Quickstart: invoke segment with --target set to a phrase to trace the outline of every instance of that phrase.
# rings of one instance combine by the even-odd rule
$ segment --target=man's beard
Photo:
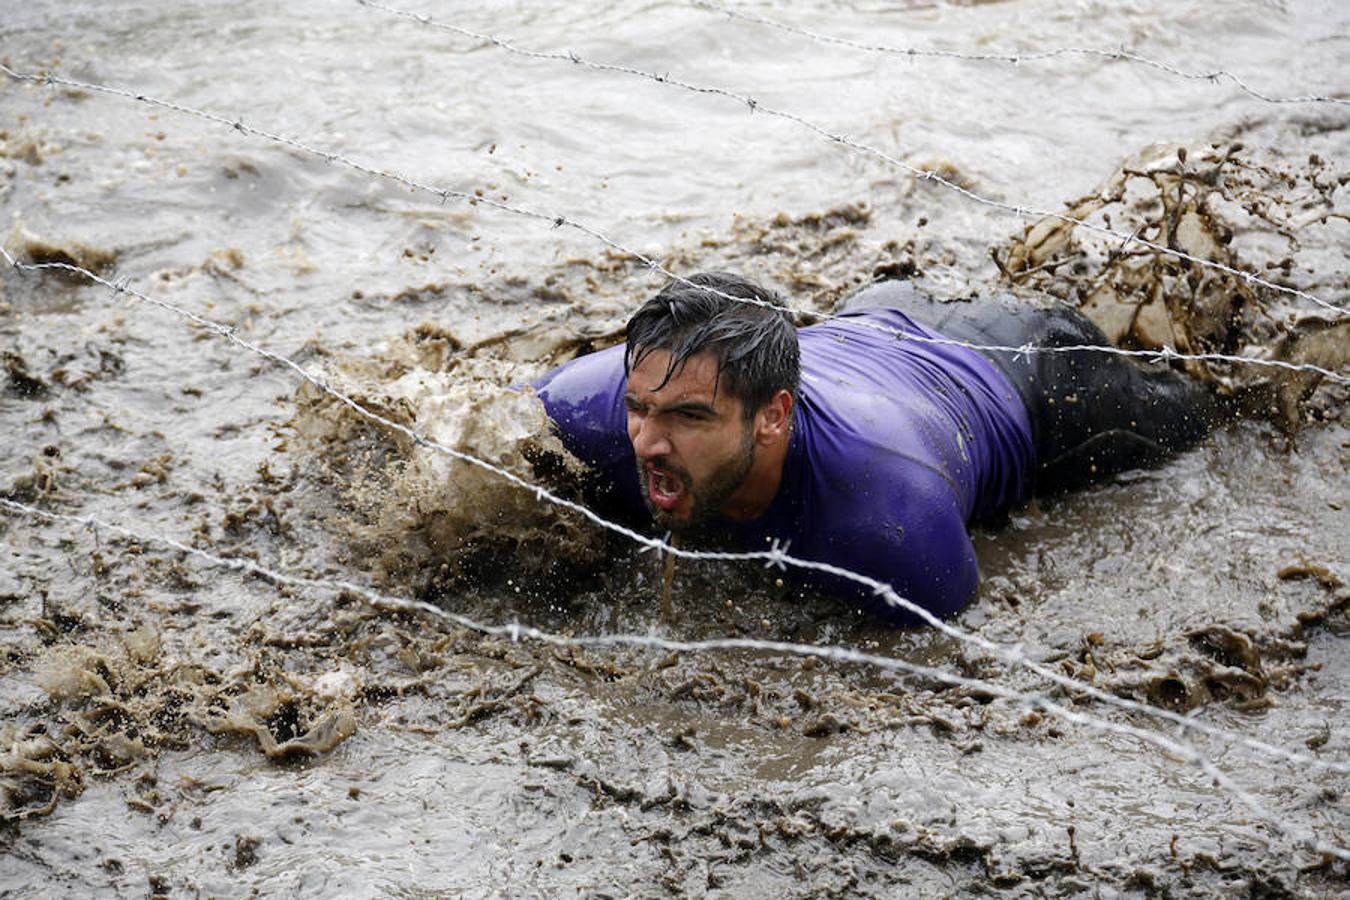
[[[676,521],[671,512],[655,507],[651,500],[649,475],[640,460],[638,464],[639,481],[644,502],[657,525],[673,532],[683,532],[706,523],[743,483],[751,470],[755,456],[755,444],[752,428],[746,427],[742,443],[734,456],[707,476],[702,485],[695,485],[687,471],[671,466],[661,458],[651,459],[650,464],[673,474],[679,478],[692,500],[689,519]]]

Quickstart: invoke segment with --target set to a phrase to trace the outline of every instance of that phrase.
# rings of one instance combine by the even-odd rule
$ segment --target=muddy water
[[[899,675],[764,652],[685,655],[513,644],[422,617],[375,612],[349,594],[293,589],[208,566],[156,545],[5,513],[0,571],[1,891],[18,895],[497,894],[951,895],[1000,889],[1023,894],[1337,896],[1347,872],[1295,838],[1346,845],[1345,777],[1256,756],[1229,740],[1198,745],[1273,816],[1259,819],[1195,767],[1130,738],[1055,721],[1026,706]],[[1022,224],[734,102],[562,64],[526,60],[354,4],[186,6],[33,3],[6,16],[2,53],[13,68],[112,83],[296,137],[423,181],[586,222],[679,271],[731,267],[779,285],[800,309],[820,311],[877,271],[910,273],[944,295],[1007,287],[989,249],[1007,261]],[[69,278],[5,273],[0,280],[6,383],[0,402],[3,495],[53,511],[99,517],[297,574],[352,580],[491,622],[518,620],[572,635],[649,632],[685,639],[737,636],[854,646],[1038,692],[1045,687],[936,633],[886,631],[750,569],[680,565],[670,622],[659,622],[660,563],[315,405],[290,376],[159,310]],[[1,90],[6,248],[23,256],[74,261],[239,328],[239,334],[312,365],[392,414],[511,466],[538,435],[501,387],[613,336],[632,306],[661,282],[577,230],[420,195],[221,127],[117,98],[7,82]],[[1236,420],[1166,467],[1017,512],[1006,528],[976,536],[985,586],[958,623],[1104,688],[1329,761],[1347,762],[1346,433],[1341,394],[1319,388],[1291,437],[1288,417]],[[1012,67],[879,56],[819,44],[682,5],[621,2],[563,9],[442,7],[443,21],[744,92],[1011,203],[1050,209],[1081,198],[1147,144],[1233,147],[1270,208],[1234,217],[1232,253],[1324,298],[1346,303],[1345,113],[1324,105],[1264,105],[1233,89],[1082,56]],[[1123,46],[1194,69],[1231,68],[1267,94],[1334,93],[1346,69],[1346,13],[1337,3],[819,4],[793,21],[856,40],[957,49]],[[1283,339],[1308,310],[1261,296],[1279,316],[1249,316],[1228,346]],[[1073,289],[1067,267],[1027,274],[1021,288]],[[1082,701],[1074,708],[1174,736],[1175,729]],[[1149,218],[1144,200],[1111,214]]]

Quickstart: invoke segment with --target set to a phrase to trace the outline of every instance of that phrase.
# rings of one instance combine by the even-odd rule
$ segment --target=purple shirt
[[[858,323],[866,321],[911,334],[940,337],[894,309],[868,309],[799,330],[802,376],[790,444],[778,493],[765,515],[745,523],[718,518],[712,525],[743,549],[766,549],[771,541],[790,542],[788,552],[795,557],[834,564],[890,584],[898,594],[939,616],[952,614],[973,598],[980,578],[967,524],[992,519],[1030,495],[1035,460],[1028,414],[1011,384],[983,355],[963,347],[907,340]],[[612,485],[614,502],[627,513],[646,516],[633,449],[627,437],[622,346],[572,360],[534,383],[567,448]],[[800,583],[842,597],[894,623],[914,624],[914,615],[887,606],[867,588],[835,576],[789,567],[790,576]]]

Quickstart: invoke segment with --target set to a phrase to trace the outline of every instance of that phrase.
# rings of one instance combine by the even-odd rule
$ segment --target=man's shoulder
[[[623,346],[619,346],[583,356],[557,367],[531,383],[568,449],[584,461],[594,466],[604,466],[631,452],[627,437],[622,396],[624,387]]]
[[[538,394],[548,403],[550,398],[556,403],[583,403],[600,394],[621,392],[624,378],[623,349],[621,345],[582,356],[556,367],[531,383]]]

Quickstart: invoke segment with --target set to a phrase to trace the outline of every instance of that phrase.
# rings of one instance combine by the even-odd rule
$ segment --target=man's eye
[[[701,421],[704,419],[704,415],[700,412],[689,410],[677,410],[675,414],[680,419],[688,421]]]

